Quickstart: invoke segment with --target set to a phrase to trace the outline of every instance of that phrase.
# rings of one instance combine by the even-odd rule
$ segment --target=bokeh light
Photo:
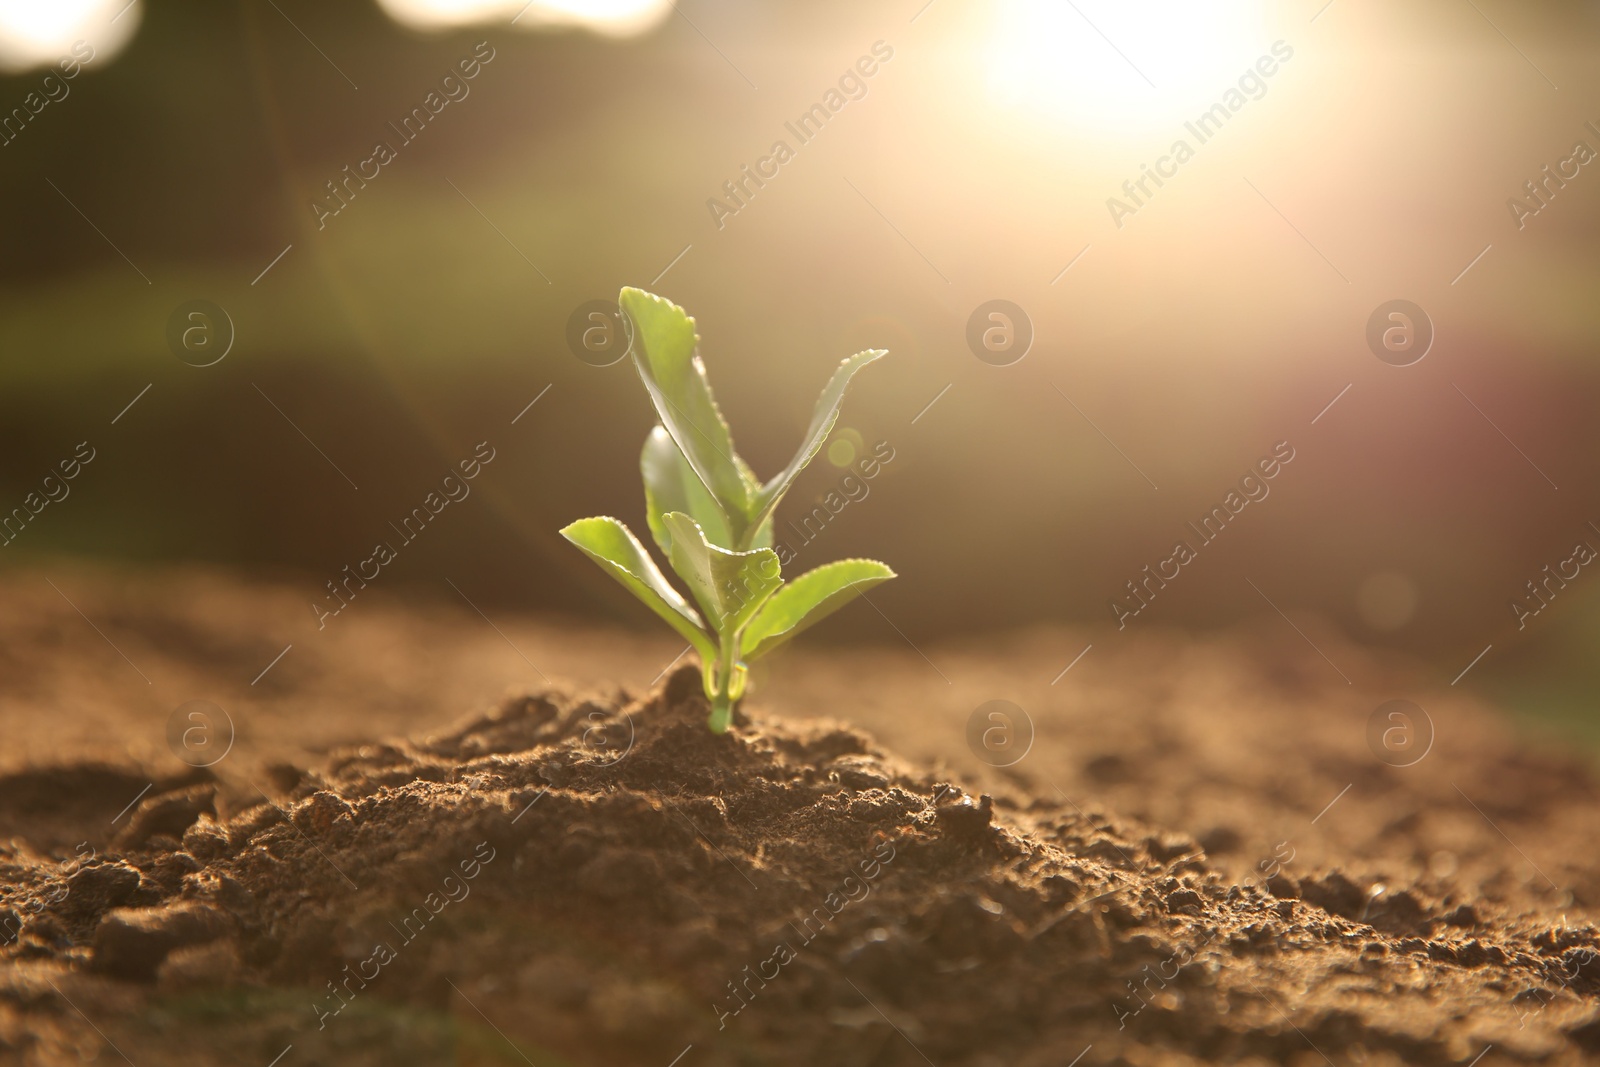
[[[0,72],[15,72],[54,64],[71,53],[74,43],[85,42],[92,46],[96,60],[103,61],[118,53],[132,37],[140,22],[142,0],[0,0]]]

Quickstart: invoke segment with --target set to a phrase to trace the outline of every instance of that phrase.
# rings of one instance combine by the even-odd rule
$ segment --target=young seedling
[[[633,288],[624,288],[618,301],[630,332],[630,355],[660,420],[645,441],[640,462],[649,528],[660,551],[704,613],[703,618],[668,581],[637,538],[615,517],[581,518],[559,531],[689,641],[700,655],[705,694],[711,702],[710,729],[721,734],[729,727],[733,708],[747,690],[748,663],[768,653],[863,592],[896,576],[884,563],[862,559],[841,560],[819,567],[785,583],[772,545],[774,510],[795,479],[820,449],[837,420],[845,389],[856,372],[887,353],[870,349],[843,360],[818,399],[801,447],[783,470],[764,484],[735,452],[728,427],[715,402],[699,355],[694,320],[667,300]]]

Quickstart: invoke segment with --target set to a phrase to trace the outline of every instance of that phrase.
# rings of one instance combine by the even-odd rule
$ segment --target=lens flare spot
[[[862,436],[853,429],[846,428],[837,431],[827,447],[827,459],[833,466],[840,468],[847,468],[854,462],[862,446]]]

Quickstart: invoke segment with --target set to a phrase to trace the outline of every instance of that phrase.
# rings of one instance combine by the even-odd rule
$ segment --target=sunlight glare
[[[670,0],[379,0],[380,5],[391,17],[406,25],[423,30],[440,30],[465,25],[492,23],[512,23],[517,29],[534,30],[555,27],[580,27],[611,36],[632,36],[649,30],[661,21],[671,9]]]
[[[1189,108],[1202,108],[1231,84],[1269,45],[1261,0],[1145,0],[1137,5],[1118,0],[1002,0],[989,55],[989,87],[994,101],[1011,109],[1035,113],[1087,129],[1138,134],[1186,115]]]

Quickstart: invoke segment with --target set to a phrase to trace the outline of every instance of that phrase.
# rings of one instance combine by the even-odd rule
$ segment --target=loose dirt
[[[297,688],[291,674],[269,704],[305,728],[204,769],[138,756],[132,730],[50,755],[37,717],[10,718],[18,738],[0,786],[0,1062],[176,1064],[897,1065],[1582,1063],[1600,1056],[1595,777],[1584,763],[1511,737],[1497,714],[1319,632],[1316,643],[1355,679],[1347,686],[1318,654],[1266,630],[1200,640],[1155,634],[1100,649],[1053,687],[1048,680],[1083,644],[1082,635],[1039,632],[981,646],[799,651],[762,682],[788,705],[751,701],[726,736],[709,734],[695,669],[680,664],[652,687],[525,685],[465,719],[410,694],[435,726],[315,749],[307,733],[358,728]],[[232,647],[257,670],[278,642],[242,636],[273,621],[284,591],[190,574],[190,600],[171,596],[176,579],[77,604],[164,687],[182,661],[200,673]],[[60,657],[89,655],[32,578],[13,578],[12,647],[12,684],[44,707]],[[1018,700],[1034,719],[1036,751],[1004,772],[961,756],[967,711],[992,696]],[[1413,767],[1386,766],[1365,744],[1369,711],[1402,690],[1431,709],[1436,747]],[[418,633],[459,632],[470,617],[391,605],[376,609],[359,640],[421,655]],[[495,641],[556,655],[563,628],[511,620]],[[92,669],[76,681],[93,705],[60,712],[114,725],[119,681],[96,690]],[[202,649],[169,639],[160,668],[149,632],[184,633],[199,612],[213,621]],[[898,758],[844,719],[907,742]],[[324,649],[295,669],[332,672]]]

